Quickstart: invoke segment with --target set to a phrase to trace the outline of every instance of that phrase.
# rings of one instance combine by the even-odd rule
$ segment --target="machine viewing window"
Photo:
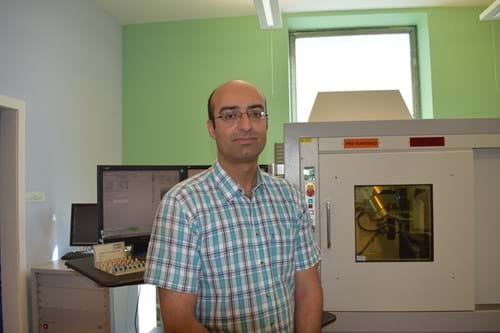
[[[355,238],[356,262],[382,262],[405,261],[433,261],[433,223],[432,184],[414,184],[410,185],[354,185],[355,203]]]

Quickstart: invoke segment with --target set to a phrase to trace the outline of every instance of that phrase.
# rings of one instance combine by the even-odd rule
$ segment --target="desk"
[[[324,311],[322,313],[322,320],[321,327],[324,327],[336,321],[336,315],[332,313]]]
[[[143,284],[143,277],[145,273],[141,272],[118,276],[114,276],[96,269],[94,266],[93,256],[83,257],[84,258],[73,259],[65,262],[66,266],[73,269],[78,272],[87,277],[93,281],[101,286],[106,287],[117,287],[121,286]]]

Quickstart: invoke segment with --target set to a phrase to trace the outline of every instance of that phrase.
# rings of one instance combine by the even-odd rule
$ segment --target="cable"
[[[373,242],[378,235],[382,233],[379,232],[376,232],[370,239],[360,252],[357,253],[358,256],[361,256],[364,252]]]
[[[388,216],[400,221],[411,221],[412,219],[407,211],[400,211],[399,214],[393,213],[391,212],[393,211],[389,211]],[[405,215],[407,216],[404,216]]]
[[[355,217],[356,218],[356,222],[360,229],[366,232],[380,232],[378,231],[382,228],[379,225],[373,229],[368,228],[362,225],[360,221],[360,218],[364,215],[366,215],[372,222],[371,216],[365,212],[360,208],[358,209],[357,209]]]
[[[138,333],[138,310],[140,295],[141,289],[141,285],[138,285],[138,293],[137,297],[135,313],[134,324],[135,332]]]

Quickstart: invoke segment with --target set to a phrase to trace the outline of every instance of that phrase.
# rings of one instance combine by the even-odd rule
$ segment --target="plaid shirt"
[[[251,199],[245,196],[244,192],[216,162],[213,167],[175,186],[163,198],[156,217],[149,246],[144,281],[159,287],[178,292],[194,293],[198,295],[195,314],[200,323],[211,331],[238,332],[294,332],[294,272],[312,267],[320,261],[319,250],[314,241],[310,222],[302,195],[285,180],[273,177],[258,170],[256,185]]]

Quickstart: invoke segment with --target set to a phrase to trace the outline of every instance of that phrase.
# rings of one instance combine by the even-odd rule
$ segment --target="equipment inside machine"
[[[357,185],[354,190],[355,196],[355,224],[356,262],[382,261],[433,261],[432,188],[432,184],[419,184],[417,185]]]

